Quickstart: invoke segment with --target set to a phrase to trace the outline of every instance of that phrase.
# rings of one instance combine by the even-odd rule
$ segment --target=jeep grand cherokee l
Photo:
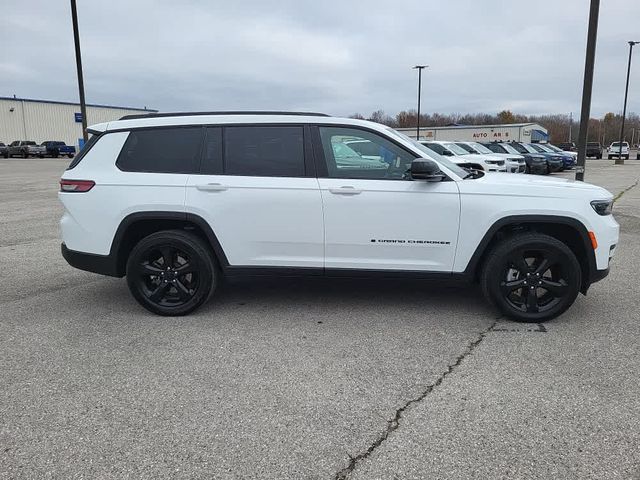
[[[506,315],[518,321],[539,322],[561,315],[593,283],[605,277],[618,240],[618,225],[611,214],[613,198],[607,190],[581,182],[466,170],[393,129],[373,122],[314,114],[225,112],[205,114],[161,114],[135,115],[91,127],[92,138],[61,177],[59,197],[65,209],[61,221],[63,257],[74,267],[126,279],[133,297],[148,310],[163,315],[185,315],[202,305],[214,292],[222,277],[238,275],[309,275],[404,276],[479,282],[487,299]],[[380,158],[368,158],[343,145],[353,141],[371,142]]]

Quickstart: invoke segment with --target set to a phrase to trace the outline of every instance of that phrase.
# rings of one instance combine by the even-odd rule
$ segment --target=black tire
[[[23,152],[23,158],[25,159],[29,158],[29,154],[27,152]]]
[[[210,298],[218,283],[218,275],[215,260],[208,245],[204,241],[194,234],[180,230],[168,230],[158,232],[145,237],[134,247],[129,256],[127,264],[127,283],[133,297],[146,309],[156,314],[166,316],[179,316],[188,314],[202,305]]]
[[[613,157],[610,155],[608,155],[608,159],[611,160]]]
[[[73,158],[73,154],[68,154],[67,157],[69,158]]]
[[[623,157],[625,158],[623,159],[629,160],[629,155],[627,155]]]
[[[524,233],[505,239],[494,247],[484,263],[480,278],[481,287],[487,300],[507,316],[515,321],[537,323],[552,319],[560,315],[572,305],[580,290],[582,272],[580,265],[574,253],[562,242],[548,235],[537,233]]]

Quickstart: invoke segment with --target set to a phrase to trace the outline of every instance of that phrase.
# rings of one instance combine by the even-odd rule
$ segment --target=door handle
[[[209,191],[213,192],[218,191],[224,191],[228,189],[228,187],[219,183],[210,183],[206,184],[202,184],[196,185],[196,188],[201,191]]]
[[[331,188],[330,187],[329,192],[333,194],[346,195],[356,195],[361,193],[363,191],[350,186],[343,186],[339,188]]]

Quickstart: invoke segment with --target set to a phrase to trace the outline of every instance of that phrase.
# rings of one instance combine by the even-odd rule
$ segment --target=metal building
[[[79,142],[82,137],[82,121],[79,104],[66,102],[7,97],[0,97],[0,142],[7,144],[16,140],[32,140],[39,144],[48,140],[63,141],[69,145],[79,146]],[[157,112],[157,110],[101,105],[87,105],[87,125],[115,120],[124,115],[148,112]]]
[[[455,125],[440,127],[421,127],[420,132],[420,140],[449,141],[511,141],[534,142],[547,142],[549,138],[547,129],[538,124],[532,123],[518,123],[516,124],[482,125]],[[398,130],[413,138],[416,138],[416,128],[413,127],[409,128],[399,128]]]

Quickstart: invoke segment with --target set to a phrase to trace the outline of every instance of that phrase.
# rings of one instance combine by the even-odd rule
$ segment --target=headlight
[[[604,216],[612,213],[613,204],[613,200],[595,200],[591,202],[592,208],[600,215]]]

